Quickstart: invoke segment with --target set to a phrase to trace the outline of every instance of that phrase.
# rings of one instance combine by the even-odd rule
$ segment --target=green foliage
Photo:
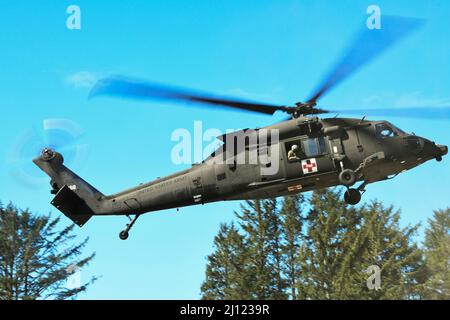
[[[11,204],[5,207],[0,204],[0,300],[12,300],[25,299],[29,300],[40,299],[66,299],[75,297],[79,293],[85,291],[90,284],[94,282],[94,278],[77,288],[68,288],[67,279],[71,276],[70,267],[82,268],[94,258],[94,254],[81,258],[82,252],[87,243],[88,238],[78,244],[73,244],[75,237],[73,233],[74,224],[59,230],[59,218],[53,219],[49,216],[38,216],[26,210],[22,212]]]
[[[340,193],[328,190],[315,192],[312,197],[310,211],[306,219],[308,224],[299,262],[302,266],[302,281],[299,285],[299,290],[302,298],[315,299],[397,299],[420,298],[420,285],[423,281],[424,265],[421,252],[413,240],[418,226],[400,229],[399,224],[400,213],[391,207],[386,208],[379,202],[375,201],[368,205],[358,208],[346,206],[340,199]],[[378,266],[381,270],[381,290],[370,290],[366,283],[369,276],[365,271],[372,265]]]
[[[341,199],[341,193],[334,189],[316,191],[307,199],[302,195],[286,197],[280,201],[275,199],[247,201],[236,215],[238,225],[222,225],[215,241],[215,250],[208,258],[206,277],[201,289],[204,299],[397,299],[448,298],[449,290],[449,210],[436,212],[427,231],[424,251],[420,249],[415,241],[418,226],[399,227],[400,212],[377,201],[358,207],[347,206]],[[376,290],[368,287],[369,269],[372,265],[380,268],[381,287]]]
[[[266,200],[248,201],[241,208],[241,214],[236,213],[240,226],[240,231],[233,224],[229,225],[222,224],[218,234],[214,240],[215,252],[208,257],[208,263],[206,271],[206,279],[201,288],[204,299],[281,299],[286,298],[284,282],[282,278],[281,261],[282,250],[280,240],[279,218],[277,214],[277,201],[273,199]]]
[[[280,218],[282,237],[282,272],[285,279],[287,294],[291,299],[296,299],[299,297],[297,281],[299,281],[301,274],[301,266],[298,262],[300,257],[300,252],[302,241],[301,235],[303,224],[303,219],[301,214],[304,203],[304,196],[300,194],[293,196],[284,198],[281,205]]]
[[[208,257],[208,263],[206,273],[206,280],[202,286],[203,298],[207,300],[222,299],[251,299],[248,283],[250,280],[246,276],[251,274],[246,263],[248,256],[248,250],[244,243],[245,240],[243,236],[239,234],[233,223],[230,225],[221,224],[219,232],[214,240],[215,252]]]
[[[253,280],[250,284],[251,291],[254,299],[280,299],[285,297],[284,290],[284,285],[281,274],[281,232],[279,226],[279,218],[277,210],[277,202],[274,198],[266,200],[246,201],[246,205],[241,207],[242,214],[235,214],[239,220],[240,226],[245,235],[244,237],[247,249],[247,264],[253,276]]]
[[[428,273],[428,278],[424,287],[426,299],[450,299],[450,208],[443,210],[435,210],[432,218],[428,220],[428,227],[425,233],[425,239],[424,243],[427,269]]]

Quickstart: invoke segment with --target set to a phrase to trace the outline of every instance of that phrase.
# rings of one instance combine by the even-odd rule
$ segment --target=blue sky
[[[51,205],[47,179],[31,187],[12,173],[11,154],[21,146],[20,137],[32,128],[40,130],[45,119],[69,119],[85,131],[79,141],[89,147],[85,158],[73,164],[78,173],[104,193],[110,193],[186,168],[171,163],[171,133],[178,128],[193,130],[194,120],[202,120],[204,128],[232,129],[262,126],[281,119],[282,115],[272,117],[172,105],[167,103],[146,103],[103,98],[87,100],[89,87],[96,78],[111,74],[123,74],[262,101],[291,104],[308,96],[356,30],[365,22],[366,8],[374,3],[381,7],[382,13],[425,18],[428,22],[423,28],[353,76],[321,101],[322,107],[339,108],[430,106],[450,105],[450,38],[450,3],[446,1],[295,1],[111,1],[3,1],[0,12],[0,69],[2,124],[0,135],[0,199],[4,202],[12,201],[22,208],[28,207],[37,212],[59,214]],[[231,220],[240,202],[230,202],[152,213],[141,217],[125,243],[117,238],[127,221],[125,217],[94,217],[84,228],[75,230],[80,237],[91,237],[87,252],[96,250],[97,258],[81,275],[85,278],[92,274],[103,276],[81,299],[131,299],[198,298],[207,256],[212,251],[212,241],[220,222]],[[440,163],[433,161],[388,181],[369,186],[364,201],[377,198],[402,210],[402,225],[425,223],[432,209],[449,207],[450,162],[446,159]],[[441,120],[396,119],[389,119],[401,128],[450,146],[449,123]],[[82,30],[68,30],[66,9],[71,3],[81,7]],[[35,177],[43,177],[29,165],[26,172]]]

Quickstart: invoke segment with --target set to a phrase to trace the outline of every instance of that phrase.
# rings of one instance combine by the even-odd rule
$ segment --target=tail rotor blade
[[[19,183],[33,188],[38,186],[47,181],[46,177],[42,173],[32,162],[32,159],[40,155],[44,148],[50,148],[58,151],[64,153],[64,157],[69,166],[77,165],[83,162],[86,158],[89,146],[81,141],[84,133],[83,129],[74,122],[67,119],[45,119],[39,126],[35,126],[23,132],[16,140],[9,152],[8,159],[8,164],[12,175]]]

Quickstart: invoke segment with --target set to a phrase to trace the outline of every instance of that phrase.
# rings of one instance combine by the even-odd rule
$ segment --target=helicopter
[[[221,96],[120,76],[112,76],[99,80],[90,93],[90,97],[107,96],[145,100],[152,99],[201,104],[215,108],[222,107],[269,115],[281,112],[288,114],[289,119],[261,128],[240,130],[217,137],[223,144],[207,158],[187,169],[162,178],[110,195],[103,194],[64,165],[63,155],[48,147],[43,149],[41,154],[32,161],[51,178],[51,193],[55,195],[51,203],[81,228],[92,216],[126,215],[130,221],[118,236],[123,240],[128,239],[130,230],[140,215],[149,212],[226,200],[260,199],[284,196],[335,186],[345,186],[344,200],[351,205],[358,204],[368,184],[388,179],[433,159],[440,161],[448,152],[447,146],[437,144],[426,138],[407,133],[385,120],[370,121],[365,118],[342,118],[338,117],[320,118],[320,115],[340,112],[317,107],[318,101],[333,88],[391,46],[417,29],[423,24],[421,19],[391,16],[384,16],[382,30],[363,30],[356,38],[306,102],[299,102],[292,106],[268,104]],[[343,110],[347,113],[418,117],[433,115],[437,118],[449,118],[450,108],[414,108],[394,109]]]

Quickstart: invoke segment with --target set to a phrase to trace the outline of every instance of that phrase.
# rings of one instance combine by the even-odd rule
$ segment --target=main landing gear
[[[132,227],[140,215],[138,214],[137,213],[133,219],[128,215],[127,214],[128,219],[129,217],[130,223],[127,224],[125,229],[124,230],[120,232],[119,237],[122,240],[126,240],[129,236],[129,232]]]
[[[346,203],[351,205],[355,205],[359,203],[361,199],[361,193],[359,190],[352,188],[348,188],[346,192],[344,194],[344,199]]]
[[[354,185],[357,179],[357,173],[350,169],[343,169],[339,175],[339,182],[348,188],[344,194],[344,199],[347,204],[354,205],[358,204],[360,202],[362,193],[365,191],[364,189],[367,183],[363,182],[358,188],[349,188]]]
[[[355,205],[359,203],[361,199],[362,194],[365,192],[365,188],[368,183],[369,182],[365,181],[357,188],[351,188],[347,187],[347,191],[344,194],[344,199],[347,204],[351,205]]]
[[[349,169],[345,169],[343,161],[340,161],[341,172],[338,177],[340,184],[344,185],[348,189],[344,194],[344,199],[347,203],[351,205],[355,205],[359,203],[361,199],[361,195],[365,192],[365,186],[369,183],[366,179],[359,187],[355,188],[349,188],[352,186],[359,180],[364,177],[362,173],[364,169],[368,166],[373,164],[377,161],[385,158],[384,152],[378,152],[371,155],[364,159],[362,163],[354,170]]]

